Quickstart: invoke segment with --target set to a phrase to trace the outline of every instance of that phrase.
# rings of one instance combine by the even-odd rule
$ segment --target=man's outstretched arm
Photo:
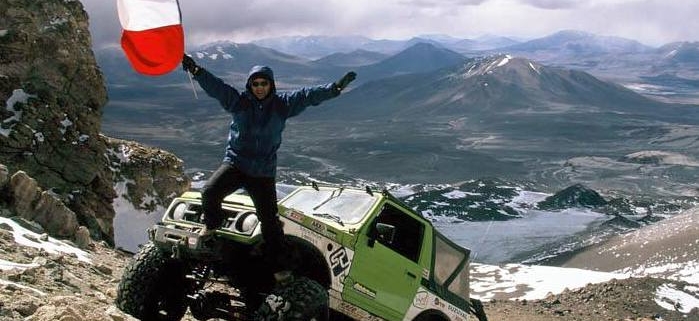
[[[182,62],[183,69],[186,71],[191,73],[205,92],[210,96],[218,100],[223,108],[229,112],[233,112],[237,111],[240,99],[240,94],[237,90],[209,72],[205,69],[197,65],[191,57],[184,55]]]
[[[307,107],[312,105],[314,106],[319,104],[324,101],[338,96],[341,92],[351,82],[356,78],[356,73],[352,71],[347,73],[341,78],[338,81],[324,85],[307,88],[302,88],[290,93],[284,98],[290,109],[288,117],[292,117],[298,115]]]

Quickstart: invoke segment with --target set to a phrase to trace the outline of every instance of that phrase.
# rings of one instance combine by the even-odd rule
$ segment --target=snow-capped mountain
[[[419,75],[411,74],[382,81],[380,86],[371,82],[347,94],[348,98],[338,102],[330,102],[334,106],[318,111],[331,114],[333,110],[341,110],[349,105],[353,105],[351,117],[367,119],[374,117],[391,117],[408,118],[426,114],[431,115],[463,115],[467,114],[492,115],[504,113],[543,112],[561,112],[569,109],[563,106],[577,106],[578,112],[596,110],[650,112],[662,104],[653,101],[619,85],[598,79],[587,73],[576,70],[549,67],[528,59],[506,55],[495,55],[486,57],[470,59],[455,67]],[[360,101],[366,103],[356,104]]]
[[[690,63],[699,64],[699,42],[676,42],[665,45],[661,47],[657,50],[660,55],[662,55],[662,63]]]
[[[602,36],[597,35],[577,30],[565,30],[540,38],[531,40],[500,49],[501,50],[512,52],[539,52],[543,51],[556,52],[559,54],[589,55],[606,53],[625,54],[649,51],[651,47],[642,44],[637,41],[618,37]]]

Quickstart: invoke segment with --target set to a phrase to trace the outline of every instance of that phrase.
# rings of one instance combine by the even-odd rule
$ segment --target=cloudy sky
[[[695,18],[699,10],[699,1],[695,0],[444,0],[252,0],[245,1],[228,0],[180,0],[187,44],[193,45],[219,40],[245,42],[270,37],[289,35],[361,35],[376,39],[404,39],[423,34],[445,34],[461,38],[474,38],[486,34],[512,37],[525,40],[545,36],[560,30],[574,29],[607,36],[618,36],[637,40],[648,45],[657,46],[676,41],[699,41],[699,19]],[[81,0],[90,16],[91,30],[96,46],[117,42],[121,29],[118,20],[115,0]]]

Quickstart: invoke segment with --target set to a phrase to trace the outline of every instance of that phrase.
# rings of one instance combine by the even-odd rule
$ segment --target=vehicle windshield
[[[332,217],[334,221],[344,224],[354,224],[360,222],[367,214],[371,209],[377,199],[362,190],[358,190],[339,188],[321,188],[320,190],[310,189],[302,189],[290,196],[282,202],[282,205],[288,208],[292,208],[302,212],[307,215],[322,218],[328,218]]]

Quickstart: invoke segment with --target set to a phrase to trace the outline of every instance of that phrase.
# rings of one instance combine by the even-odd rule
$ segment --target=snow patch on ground
[[[525,191],[519,191],[517,195],[508,203],[506,205],[516,209],[533,208],[538,203],[544,200],[548,197],[552,195],[552,194],[543,193],[539,192]]]
[[[545,266],[532,266],[517,264],[507,264],[502,266],[471,264],[471,270],[472,281],[471,286],[472,297],[487,301],[492,299],[496,296],[503,296],[513,299],[524,299],[528,300],[543,299],[549,294],[557,294],[562,292],[566,289],[574,289],[583,287],[590,283],[599,283],[611,280],[628,278],[627,275],[570,268],[564,268]]]
[[[676,310],[682,313],[688,313],[695,308],[699,308],[699,291],[694,291],[694,293],[690,293],[677,289],[671,284],[666,284],[661,286],[656,290],[655,297],[655,302],[660,306],[668,310]]]
[[[8,225],[13,233],[14,241],[20,245],[42,249],[47,252],[55,254],[59,253],[63,253],[75,255],[80,261],[92,263],[88,253],[66,242],[50,237],[45,237],[37,233],[31,231],[23,227],[14,221],[8,218],[0,217],[0,225]],[[0,261],[0,269],[15,268],[20,267],[15,263],[4,261]]]
[[[11,285],[19,288],[26,289],[30,290],[36,293],[41,296],[45,296],[47,295],[46,293],[34,288],[30,287],[17,283],[14,282],[1,279],[0,280],[0,285]]]
[[[629,274],[602,272],[581,269],[544,266],[533,266],[517,264],[507,264],[500,266],[480,264],[473,263],[471,267],[471,297],[484,301],[489,301],[495,298],[502,299],[536,300],[545,298],[551,294],[561,294],[565,289],[572,290],[584,287],[589,284],[601,283],[617,279],[625,279],[631,277]],[[656,289],[655,298],[656,303],[665,309],[688,314],[692,309],[699,308],[699,286],[687,286],[683,289],[677,289],[671,284],[664,284]]]
[[[0,270],[22,269],[24,269],[37,267],[40,265],[35,263],[27,264],[17,263],[1,259],[0,260]]]
[[[694,284],[699,284],[699,262],[687,262],[685,263],[670,263],[663,265],[645,266],[634,268],[628,268],[616,271],[614,273],[621,273],[633,276],[648,276],[659,277],[672,280],[683,281]]]

